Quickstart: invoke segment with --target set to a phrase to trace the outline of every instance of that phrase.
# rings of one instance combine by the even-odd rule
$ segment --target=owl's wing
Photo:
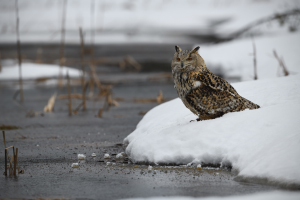
[[[205,71],[207,72],[200,73],[196,78],[197,80],[215,90],[225,91],[231,94],[232,96],[239,97],[239,95],[233,87],[225,80],[220,77],[219,77],[215,75],[209,71]]]

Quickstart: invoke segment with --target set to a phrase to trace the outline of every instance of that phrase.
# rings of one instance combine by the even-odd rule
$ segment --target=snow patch
[[[264,200],[268,199],[277,200],[296,200],[300,199],[300,193],[298,192],[275,191],[274,191],[270,192],[263,192],[254,194],[240,195],[236,196],[220,197],[193,197],[166,197],[161,197],[141,198],[131,198],[125,200],[128,200],[177,200]]]

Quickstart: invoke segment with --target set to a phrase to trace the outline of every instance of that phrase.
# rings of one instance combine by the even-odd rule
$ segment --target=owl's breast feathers
[[[232,112],[239,111],[247,109],[255,109],[259,108],[259,106],[244,98],[240,96],[232,86],[228,82],[221,78],[208,71],[199,73],[192,71],[187,74],[181,75],[180,85],[176,86],[177,92],[182,93],[180,97],[185,105],[187,107],[195,114],[199,116],[201,119],[205,119],[214,118],[222,115],[228,112]]]

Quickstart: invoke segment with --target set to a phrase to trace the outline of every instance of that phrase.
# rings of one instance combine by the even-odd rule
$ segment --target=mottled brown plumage
[[[221,116],[229,112],[241,111],[247,109],[256,109],[260,106],[240,96],[232,86],[228,82],[214,74],[208,70],[202,57],[198,53],[199,46],[190,51],[186,50],[181,50],[179,46],[175,46],[175,53],[171,64],[173,77],[176,89],[179,97],[183,102],[185,106],[198,116],[198,121],[201,120],[213,119]]]

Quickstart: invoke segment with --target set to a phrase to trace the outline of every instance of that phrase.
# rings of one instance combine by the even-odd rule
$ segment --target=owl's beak
[[[184,62],[181,62],[181,66],[182,68],[184,64],[182,63]]]

